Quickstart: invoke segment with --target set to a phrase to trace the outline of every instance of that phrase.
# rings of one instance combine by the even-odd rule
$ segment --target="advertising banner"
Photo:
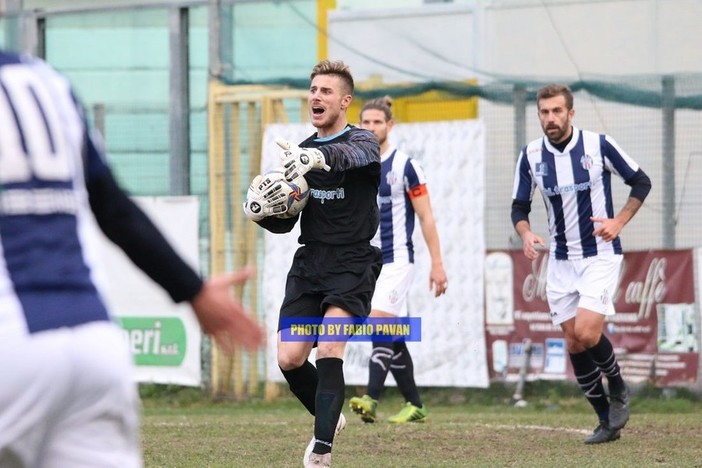
[[[199,386],[201,382],[201,330],[188,303],[175,304],[163,290],[131,262],[122,251],[104,237],[102,249],[106,273],[103,290],[110,310],[124,329],[126,339],[134,357],[134,381]],[[135,201],[161,231],[174,248],[195,270],[199,272],[198,197],[135,197]]]
[[[697,380],[699,361],[699,308],[695,292],[693,250],[655,250],[625,253],[617,289],[614,298],[616,314],[607,318],[604,332],[612,342],[625,378],[633,382],[649,381],[658,385],[694,384]],[[521,250],[490,252],[486,258],[486,304],[485,315],[488,362],[491,379],[516,380],[522,363],[529,353],[528,378],[532,379],[574,379],[564,338],[560,328],[552,325],[546,300],[546,272],[549,253],[544,253],[532,262],[526,259]]]
[[[447,293],[436,299],[429,290],[430,260],[418,221],[414,231],[415,261],[414,282],[409,294],[408,308],[411,316],[421,328],[421,338],[407,343],[413,359],[416,383],[421,386],[473,387],[486,388],[489,384],[486,363],[483,317],[483,264],[485,248],[483,211],[484,193],[485,126],[481,120],[455,120],[455,121],[396,124],[391,134],[393,143],[420,162],[426,173],[433,211],[440,237],[444,265],[449,281]],[[276,340],[270,338],[277,334],[278,315],[284,294],[286,277],[295,251],[298,247],[299,223],[290,234],[264,233],[265,255],[262,276],[262,299],[269,336],[267,352],[267,379],[276,382],[284,381],[276,360]],[[294,142],[303,141],[316,130],[309,125],[275,124],[267,126],[263,144],[262,173],[280,164],[280,150],[273,142],[276,135]],[[347,343],[344,361],[345,382],[349,385],[366,385],[368,378],[368,364],[372,347],[368,341]],[[388,374],[387,385],[395,385],[392,376]],[[315,361],[314,352],[309,360]]]

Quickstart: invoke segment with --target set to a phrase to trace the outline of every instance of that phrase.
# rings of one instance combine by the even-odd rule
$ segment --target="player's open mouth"
[[[320,107],[313,107],[312,109],[312,113],[315,115],[320,115],[324,113],[324,109]]]

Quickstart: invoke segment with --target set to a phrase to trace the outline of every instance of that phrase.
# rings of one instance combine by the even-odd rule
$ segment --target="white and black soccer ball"
[[[285,197],[285,201],[287,208],[286,212],[276,216],[280,218],[291,218],[297,216],[303,209],[306,205],[309,199],[309,188],[305,177],[298,177],[292,181],[286,180],[282,170],[275,169],[266,174],[272,181],[281,183],[282,187],[282,193]]]

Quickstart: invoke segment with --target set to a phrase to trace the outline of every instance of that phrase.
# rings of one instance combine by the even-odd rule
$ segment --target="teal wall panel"
[[[234,31],[233,40],[234,80],[256,81],[277,78],[303,78],[308,76],[317,58],[316,0],[302,1],[240,4],[234,6],[233,19]]]
[[[112,164],[113,169],[121,185],[133,195],[140,196],[162,196],[169,195],[169,181],[167,170],[169,157],[168,153],[163,152],[159,153],[153,152],[125,152],[119,154],[119,164]]]
[[[167,195],[169,191],[169,17],[167,9],[142,9],[49,16],[46,21],[46,57],[48,62],[67,75],[74,85],[81,101],[90,112],[96,103],[105,105],[105,142],[109,161],[121,183],[134,195]]]
[[[168,117],[161,112],[151,112],[141,111],[139,112],[112,112],[107,116],[105,127],[107,140],[112,142],[110,148],[115,153],[132,152],[168,152],[169,147],[168,132]]]
[[[109,161],[121,183],[134,195],[163,195],[169,193],[169,33],[170,9],[161,6],[150,8],[83,11],[72,13],[50,14],[46,15],[46,60],[71,80],[92,124],[94,106],[101,103],[105,109],[105,144]],[[235,3],[222,11],[228,16],[220,18],[223,29],[222,40],[232,40],[224,49],[229,51],[233,79],[256,82],[284,78],[306,78],[317,59],[316,0],[298,0],[283,2],[273,0],[269,2]],[[190,124],[191,150],[191,193],[207,196],[207,118],[209,43],[209,9],[207,5],[189,7]],[[0,20],[0,47],[7,42],[7,20]]]
[[[7,44],[6,35],[8,32],[7,20],[0,18],[0,31],[3,33],[0,33],[0,48],[6,48]]]

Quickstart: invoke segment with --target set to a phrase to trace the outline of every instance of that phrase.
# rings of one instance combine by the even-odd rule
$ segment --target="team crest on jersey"
[[[585,170],[589,170],[592,168],[593,164],[593,159],[590,155],[586,154],[585,154],[581,157],[580,162],[582,166]]]
[[[400,298],[400,296],[397,290],[393,289],[390,293],[389,295],[389,299],[391,304],[394,304],[398,302]]]
[[[386,180],[387,184],[391,186],[395,184],[397,180],[397,179],[393,171],[389,171],[386,175]]]
[[[535,163],[535,175],[537,176],[544,177],[548,175],[548,166],[546,162]]]

